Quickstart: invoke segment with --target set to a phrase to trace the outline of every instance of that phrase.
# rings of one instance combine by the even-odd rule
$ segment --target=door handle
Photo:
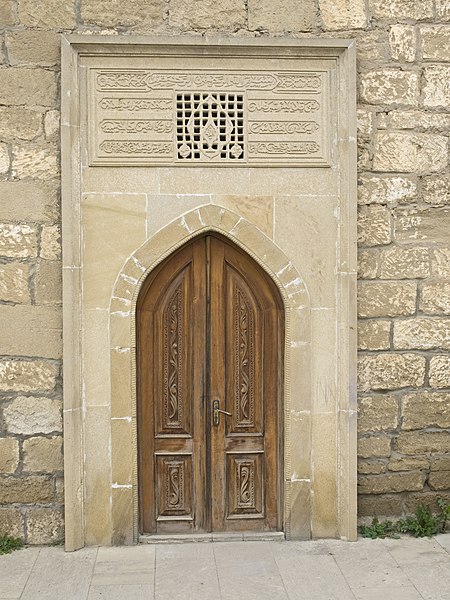
[[[213,424],[214,426],[218,426],[220,422],[220,413],[224,414],[228,416],[232,416],[232,413],[228,412],[229,411],[222,410],[219,408],[220,404],[220,400],[216,399],[214,400],[213,401]]]

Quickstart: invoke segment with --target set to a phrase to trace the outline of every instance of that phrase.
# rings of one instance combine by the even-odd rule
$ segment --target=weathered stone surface
[[[14,473],[18,465],[19,459],[19,445],[17,439],[10,437],[0,438],[0,473],[4,473],[9,474]]]
[[[429,474],[428,481],[429,487],[433,490],[446,490],[450,489],[450,471],[440,471],[438,472],[433,472]]]
[[[10,167],[10,159],[9,150],[7,144],[3,143],[0,143],[0,174],[5,174],[9,171]]]
[[[55,221],[58,214],[58,201],[56,185],[38,182],[0,181],[0,214],[2,214],[5,221],[19,221],[26,220],[42,222]]]
[[[317,0],[307,0],[303,2],[300,10],[294,8],[291,0],[273,0],[269,3],[263,3],[258,0],[248,0],[248,18],[250,30],[267,30],[271,32],[306,31],[311,31],[315,29],[317,17]]]
[[[391,459],[388,464],[388,470],[397,472],[402,471],[409,471],[414,470],[427,469],[429,465],[428,459],[424,458],[418,458],[402,457],[397,459]]]
[[[423,385],[425,372],[425,358],[414,354],[371,354],[369,355],[361,355],[358,362],[358,388],[362,391],[389,389],[399,389],[405,387],[418,387]]]
[[[446,277],[450,277],[450,248],[436,248],[432,251],[431,258],[431,266],[432,274],[436,276]]]
[[[430,271],[429,262],[429,252],[427,248],[408,248],[391,247],[381,250],[379,259],[381,264],[380,273],[382,279],[411,279],[427,277]]]
[[[35,257],[37,253],[37,233],[36,228],[28,225],[4,223],[0,223],[0,256],[12,258],[18,258]]]
[[[356,38],[357,44],[358,59],[361,64],[367,63],[372,66],[374,62],[382,64],[389,60],[390,55],[389,52],[388,36],[386,31],[381,29],[376,29],[374,30],[366,30],[362,31],[354,30],[351,33],[352,38]]]
[[[446,208],[430,208],[423,210],[412,210],[396,212],[394,222],[394,234],[397,242],[414,243],[422,243],[426,242],[439,243],[448,243],[450,240],[450,209]]]
[[[0,30],[7,26],[16,25],[16,4],[15,0],[2,0],[0,3]]]
[[[320,0],[319,4],[323,25],[325,30],[333,30],[352,29],[365,28],[367,24],[367,20],[365,4],[364,0]],[[287,12],[293,12],[288,10]]]
[[[27,543],[33,545],[49,544],[63,541],[64,537],[64,520],[62,508],[34,508],[27,511]]]
[[[50,226],[43,226],[41,234],[40,257],[49,260],[60,260],[61,256],[61,233],[59,225],[52,225]]]
[[[357,109],[357,132],[359,137],[369,137],[373,132],[374,128],[375,114],[371,110],[363,109]]]
[[[414,314],[416,309],[416,284],[411,282],[359,282],[358,287],[358,315],[362,318],[380,317],[410,315]]]
[[[409,25],[395,24],[390,27],[389,36],[389,40],[392,59],[401,62],[414,62],[416,53],[416,35],[415,28]]]
[[[29,276],[29,265],[20,263],[5,263],[0,265],[0,301],[6,302],[23,303],[30,303],[30,296],[28,284]]]
[[[65,499],[64,496],[64,478],[62,477],[58,477],[56,478],[55,479],[55,502],[60,504],[64,504]]]
[[[403,399],[403,429],[406,430],[420,429],[429,427],[450,428],[450,406],[449,395],[444,392],[437,393],[429,392],[418,392],[405,395]]]
[[[397,349],[419,349],[426,350],[435,348],[446,349],[450,349],[450,318],[420,318],[416,317],[415,319],[399,320],[394,323],[393,345]]]
[[[213,0],[206,0],[200,3],[194,0],[172,0],[170,4],[169,15],[169,24],[183,30],[207,29],[226,30],[237,30],[245,26],[246,16],[245,5],[243,0],[231,0],[225,4],[217,2]]]
[[[373,166],[375,171],[398,171],[423,174],[442,170],[448,164],[447,139],[444,135],[420,133],[413,134],[401,132],[389,133],[379,132],[375,140]]]
[[[442,113],[434,113],[417,110],[403,111],[399,110],[395,110],[389,112],[386,118],[386,127],[390,127],[392,129],[404,129],[421,131],[436,130],[441,130],[445,134],[450,126],[450,114]]]
[[[434,26],[420,26],[420,34],[422,45],[422,51],[423,59],[437,61],[450,61],[450,26],[446,25],[438,25]]]
[[[396,396],[391,394],[384,394],[382,395],[375,395],[360,397],[358,400],[358,432],[382,431],[396,429],[398,425],[398,402]]]
[[[450,4],[449,0],[435,0],[436,8],[436,15],[439,19],[446,20],[450,20]]]
[[[391,243],[391,233],[392,227],[390,210],[382,206],[360,206],[358,213],[358,231],[357,235],[358,243],[363,246],[371,246],[387,244]]]
[[[450,471],[450,457],[449,455],[445,455],[443,456],[433,456],[431,460],[431,471]]]
[[[434,388],[441,388],[450,387],[450,356],[444,355],[437,355],[439,356],[432,357],[430,361],[429,374],[429,378],[430,386]]]
[[[422,198],[425,203],[436,205],[443,205],[450,204],[450,175],[442,173],[444,174],[434,175],[422,179]]]
[[[358,457],[363,458],[378,458],[391,456],[391,439],[386,436],[370,436],[372,437],[358,438]]]
[[[23,442],[23,472],[47,472],[51,473],[63,470],[62,437],[58,436],[49,438],[43,437],[35,437],[27,439]]]
[[[396,493],[408,491],[417,491],[423,489],[424,477],[422,473],[419,472],[401,473],[369,476],[360,476],[358,479],[358,492],[362,494],[375,494]]]
[[[357,469],[358,473],[363,475],[376,474],[384,473],[386,470],[386,465],[384,462],[374,461],[365,461],[359,460]]]
[[[361,100],[369,104],[394,105],[405,105],[416,106],[419,92],[419,81],[417,73],[395,69],[377,69],[369,72],[361,76],[360,87],[360,92]]]
[[[11,31],[6,34],[6,43],[10,65],[31,64],[46,66],[58,64],[60,60],[60,39],[58,34],[50,31]]]
[[[378,268],[378,254],[369,250],[360,250],[358,253],[358,277],[364,279],[373,279],[377,276]]]
[[[30,27],[49,28],[57,30],[74,28],[76,24],[75,3],[58,0],[42,0],[38,3],[34,0],[19,0],[18,7],[20,22],[25,25]]]
[[[60,112],[57,110],[50,110],[45,113],[44,122],[44,127],[45,135],[47,139],[53,139],[59,134],[60,120]]]
[[[44,260],[39,262],[36,268],[34,283],[35,289],[35,298],[36,304],[51,305],[60,305],[62,302],[62,267],[60,262],[54,261],[48,261]]]
[[[414,178],[401,176],[392,177],[372,175],[362,175],[359,179],[359,184],[358,191],[360,204],[386,204],[389,206],[394,206],[398,204],[405,204],[415,202],[417,194],[417,185]]]
[[[51,502],[53,497],[53,491],[51,482],[47,477],[35,476],[20,478],[9,476],[0,478],[0,504],[5,504],[22,503],[26,504],[45,503]]]
[[[62,355],[62,318],[61,311],[57,308],[40,306],[22,305],[11,306],[7,305],[0,305],[0,331],[2,331],[1,350],[3,355],[39,357],[59,359]]]
[[[6,141],[10,141],[16,138],[27,140],[31,140],[37,136],[42,132],[42,114],[35,111],[19,107],[0,107],[0,138]]]
[[[0,536],[9,535],[13,537],[18,537],[23,539],[24,530],[23,529],[23,516],[18,508],[4,508],[0,507]],[[1,16],[1,3],[0,5],[0,18]]]
[[[4,419],[6,430],[11,433],[30,435],[40,433],[45,434],[62,431],[62,414],[61,416],[62,403],[60,400],[41,397],[32,397],[18,396],[3,409]]]
[[[5,105],[9,105],[46,106],[50,107],[55,105],[56,99],[56,82],[54,73],[42,69],[19,67],[9,68],[0,68],[0,104]]]
[[[363,171],[367,170],[371,168],[371,156],[368,145],[367,141],[364,141],[361,137],[358,139],[357,154],[357,171]]]
[[[379,516],[398,516],[402,515],[402,501],[401,496],[396,494],[392,495],[385,495],[381,496],[369,495],[358,495],[358,515],[362,517],[366,516],[368,517]]]
[[[50,146],[35,146],[28,145],[26,146],[13,146],[13,161],[12,165],[13,176],[19,178],[32,178],[36,179],[47,180],[58,176],[59,172],[57,153],[56,147]]]
[[[358,335],[358,348],[361,350],[382,350],[389,349],[390,345],[390,335],[391,325],[390,321],[384,320],[360,320],[358,323],[358,327],[357,331]]]
[[[422,0],[418,3],[417,0],[369,0],[369,7],[374,17],[384,19],[391,19],[404,18],[418,20],[425,19],[433,17],[433,0]]]
[[[423,454],[433,452],[444,452],[448,451],[450,442],[450,433],[446,431],[432,432],[409,431],[400,433],[396,441],[396,449],[403,454]]]
[[[442,314],[450,315],[450,281],[424,283],[420,295],[419,309],[423,312],[429,314]]]
[[[55,388],[58,369],[55,365],[46,361],[37,360],[27,361],[8,359],[2,359],[0,362],[0,391],[23,392],[51,391]]]
[[[156,26],[162,23],[164,15],[164,0],[124,0],[111,2],[111,0],[81,0],[81,19],[86,23],[98,25],[106,27],[131,26],[146,24]],[[204,7],[204,12],[208,13],[208,8]]]
[[[424,82],[423,89],[423,102],[425,107],[441,107],[447,110],[450,100],[450,66],[434,65],[433,66],[425,67],[423,71]]]
[[[404,504],[404,510],[406,514],[414,514],[420,504],[422,504],[430,508],[433,512],[438,512],[439,508],[437,503],[437,499],[441,497],[448,503],[450,502],[450,493],[443,493],[437,494],[434,492],[422,492],[420,493],[415,493],[409,494],[405,497]]]

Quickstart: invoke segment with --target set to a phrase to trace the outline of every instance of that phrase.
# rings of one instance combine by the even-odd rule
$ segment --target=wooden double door
[[[281,531],[282,422],[282,390],[284,319],[283,305],[278,291],[263,269],[250,257],[226,239],[214,234],[195,239],[174,253],[149,275],[142,288],[137,305],[137,344],[140,531],[144,533],[178,533],[220,531]]]

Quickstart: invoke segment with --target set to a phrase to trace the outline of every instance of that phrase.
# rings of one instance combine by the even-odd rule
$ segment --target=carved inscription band
[[[141,71],[127,72],[114,72],[100,73],[97,78],[97,90],[102,91],[122,90],[131,91],[170,89],[220,89],[254,89],[275,90],[279,89],[288,90],[316,92],[320,89],[321,83],[320,74],[296,73],[245,74],[191,73],[172,73]]]
[[[324,73],[299,71],[228,72],[207,70],[203,71],[170,71],[137,69],[128,71],[111,69],[107,71],[93,69],[91,77],[94,94],[92,108],[95,119],[89,119],[91,164],[183,165],[198,164],[215,166],[284,164],[288,166],[325,166],[329,164],[329,146],[326,133],[328,116],[326,111],[328,90]]]

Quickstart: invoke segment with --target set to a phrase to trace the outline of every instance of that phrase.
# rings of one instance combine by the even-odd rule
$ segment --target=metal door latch
[[[220,404],[220,400],[217,399],[213,400],[213,425],[217,427],[220,423],[220,413],[224,414],[228,416],[232,416],[232,413],[226,411],[219,408]]]

